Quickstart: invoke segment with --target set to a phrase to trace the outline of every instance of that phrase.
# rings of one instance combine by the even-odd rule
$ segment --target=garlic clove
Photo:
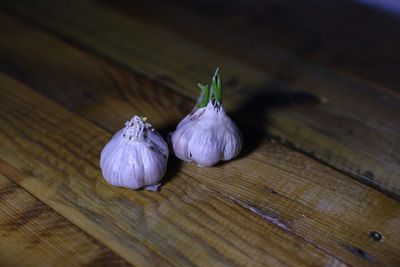
[[[220,161],[221,157],[221,143],[218,137],[218,133],[213,128],[209,128],[202,131],[197,131],[193,136],[193,137],[189,143],[187,148],[189,152],[188,152],[192,159],[200,166],[210,166],[214,165]]]
[[[168,158],[169,152],[168,146],[167,144],[160,134],[159,134],[153,129],[149,135],[148,133],[147,143],[150,148],[154,150],[156,150],[160,153],[165,157]]]
[[[103,176],[111,185],[125,187],[133,189],[157,185],[160,179],[165,175],[168,157],[168,147],[166,143],[158,133],[152,128],[150,124],[144,122],[142,118],[135,116],[127,122],[125,128],[116,133],[102,151],[100,157],[100,165]]]

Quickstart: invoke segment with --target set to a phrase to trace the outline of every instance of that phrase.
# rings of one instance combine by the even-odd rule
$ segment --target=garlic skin
[[[171,141],[174,154],[183,161],[190,162],[195,161],[198,166],[205,167],[216,165],[220,160],[225,161],[230,160],[237,156],[240,152],[242,147],[242,136],[238,128],[225,112],[223,106],[217,102],[209,101],[206,107],[198,108],[194,113],[187,116],[178,124],[177,128],[171,135]]]
[[[135,115],[130,121],[125,122],[125,127],[116,133],[103,149],[100,156],[100,166],[103,176],[111,185],[124,187],[132,189],[137,189],[142,188],[153,191],[157,190],[159,185],[158,183],[164,175],[166,171],[168,157],[169,153],[167,144],[160,135],[156,132],[152,126],[143,119]]]

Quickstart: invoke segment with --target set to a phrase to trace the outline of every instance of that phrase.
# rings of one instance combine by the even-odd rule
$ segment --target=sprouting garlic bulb
[[[147,190],[156,191],[159,185],[158,183],[164,175],[166,171],[167,162],[169,153],[167,144],[163,139],[154,129],[150,124],[145,122],[146,118],[141,118],[135,115],[131,120],[126,122],[124,128],[117,132],[102,150],[100,158],[100,166],[104,177],[111,185],[125,187],[133,189],[143,188]]]
[[[202,92],[201,102],[195,106],[199,108],[193,110],[191,114],[187,115],[178,125],[176,130],[171,135],[171,141],[173,150],[175,155],[182,160],[189,162],[194,161],[200,166],[213,166],[221,160],[225,161],[230,160],[235,157],[240,153],[242,146],[242,136],[237,126],[226,114],[222,105],[222,89],[220,76],[217,70],[212,80],[211,87],[198,84]]]

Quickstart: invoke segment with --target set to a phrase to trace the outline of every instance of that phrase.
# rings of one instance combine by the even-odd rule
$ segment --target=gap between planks
[[[36,198],[17,184],[2,174],[0,169],[0,233],[1,237],[0,242],[0,256],[3,266],[54,266],[61,263],[70,266],[90,266],[100,264],[105,261],[114,266],[130,266],[127,262],[89,235],[45,204]],[[0,166],[4,166],[5,163],[0,159]]]

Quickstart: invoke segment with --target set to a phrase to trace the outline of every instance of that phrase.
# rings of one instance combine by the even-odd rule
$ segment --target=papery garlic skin
[[[225,161],[230,160],[237,156],[240,152],[242,147],[242,136],[238,128],[225,112],[223,106],[210,101],[206,107],[197,109],[194,113],[187,116],[179,123],[176,130],[172,133],[171,138],[172,147],[175,155],[182,160],[189,162],[194,161],[200,166],[210,166],[214,165],[220,161]]]
[[[166,171],[167,162],[169,153],[167,144],[163,139],[151,126],[138,116],[134,116],[130,121],[126,122],[125,127],[115,134],[106,146],[102,150],[100,158],[100,165],[103,176],[111,185],[125,187],[133,189],[146,188],[150,190],[156,190],[158,183],[164,175]]]

